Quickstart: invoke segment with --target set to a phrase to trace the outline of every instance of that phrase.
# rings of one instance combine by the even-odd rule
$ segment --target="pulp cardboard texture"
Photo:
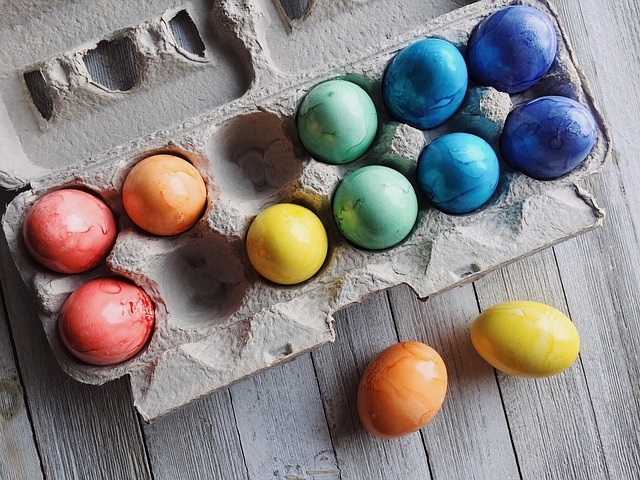
[[[548,13],[559,33],[559,52],[550,72],[531,89],[513,96],[471,84],[464,106],[447,124],[424,133],[390,120],[383,109],[379,89],[385,67],[397,50],[425,36],[445,37],[463,50],[471,31],[483,17],[514,2],[505,0],[482,1],[457,9],[454,1],[312,1],[304,17],[291,21],[276,0],[229,0],[180,4],[168,1],[71,2],[34,0],[5,5],[1,26],[0,130],[2,138],[0,177],[6,188],[26,187],[9,206],[2,223],[15,262],[38,303],[41,320],[52,349],[63,370],[79,381],[98,384],[129,374],[135,406],[147,421],[189,402],[334,339],[333,313],[373,292],[407,283],[422,299],[474,279],[492,269],[599,225],[605,214],[578,182],[601,167],[609,151],[609,136],[551,5],[543,1],[523,1]],[[345,173],[369,163],[392,165],[412,179],[418,153],[428,142],[449,131],[468,131],[482,136],[495,146],[506,115],[514,105],[548,93],[576,98],[590,108],[600,124],[596,145],[584,165],[564,178],[550,182],[534,181],[503,165],[497,194],[478,212],[461,216],[448,216],[423,203],[414,232],[402,245],[377,253],[352,247],[341,237],[333,222],[330,206],[332,192]],[[144,288],[156,304],[156,329],[149,344],[136,358],[112,367],[95,367],[76,361],[62,348],[56,333],[57,314],[66,297],[78,286],[101,275],[122,275]],[[68,186],[82,186],[102,197],[119,218],[119,237],[105,264],[83,275],[56,275],[40,267],[27,254],[21,236],[22,220],[30,205],[45,192]],[[124,213],[119,192],[128,170],[140,159],[156,151],[177,151],[201,171],[208,187],[208,206],[202,219],[189,232],[173,237],[155,237],[136,228]],[[295,109],[307,91],[323,79],[346,77],[366,88],[379,108],[380,126],[375,145],[364,157],[349,165],[333,166],[314,161],[301,145],[295,130]],[[244,248],[244,237],[252,218],[268,205],[285,201],[303,204],[317,213],[327,227],[330,243],[329,260],[315,277],[301,285],[282,287],[266,282],[250,266]]]

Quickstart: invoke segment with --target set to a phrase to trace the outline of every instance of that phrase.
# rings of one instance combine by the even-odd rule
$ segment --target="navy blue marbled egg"
[[[509,114],[501,135],[500,146],[502,157],[511,167],[531,177],[541,180],[551,180],[565,175],[581,164],[587,157],[595,142],[597,131],[596,121],[590,111],[582,104],[569,98],[558,96],[548,96],[538,98],[517,108]]]
[[[527,89],[539,80],[551,67],[557,51],[557,34],[547,15],[533,7],[516,5],[497,11],[479,23],[468,41],[466,58],[470,76],[480,85],[491,86],[502,92],[515,93]]]
[[[435,127],[443,123],[453,115],[464,99],[468,82],[468,74],[464,58],[455,46],[445,40],[434,38],[426,38],[410,45],[402,50],[391,60],[385,72],[382,84],[382,92],[385,105],[392,117],[398,121],[423,130]]]
[[[446,213],[455,214],[469,213],[481,207],[493,195],[498,183],[500,171],[497,155],[489,144],[479,137],[466,133],[451,133],[441,137],[426,147],[419,156],[416,174],[419,191],[436,208]]]

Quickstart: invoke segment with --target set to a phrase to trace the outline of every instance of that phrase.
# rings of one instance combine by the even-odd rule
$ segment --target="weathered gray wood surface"
[[[609,213],[603,227],[493,273],[478,282],[421,303],[404,287],[375,295],[339,313],[337,320],[337,342],[213,395],[147,426],[139,421],[131,404],[125,380],[94,388],[73,381],[60,371],[49,351],[39,322],[2,241],[1,284],[6,309],[0,315],[0,479],[296,479],[378,479],[419,478],[636,479],[640,470],[640,178],[637,144],[640,127],[640,7],[636,1],[557,0],[557,5],[573,45],[611,129],[615,155],[601,174],[589,180],[588,187]],[[429,343],[441,352],[450,372],[450,390],[442,412],[421,432],[398,440],[377,440],[361,430],[354,410],[358,376],[377,351],[398,340],[415,339]],[[481,360],[469,344],[468,325],[481,309],[508,299],[531,299],[553,304],[570,315],[581,333],[582,349],[578,362],[563,374],[545,380],[523,380],[496,373]]]
[[[0,371],[0,444],[0,452],[2,452],[2,459],[0,463],[0,478],[43,478],[40,466],[40,462],[34,441],[33,434],[24,402],[24,397],[15,362],[6,318],[4,301],[0,298]]]

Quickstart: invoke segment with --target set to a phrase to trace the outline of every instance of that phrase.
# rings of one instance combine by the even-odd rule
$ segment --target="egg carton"
[[[98,385],[128,374],[135,406],[145,420],[154,419],[209,393],[334,340],[333,317],[337,310],[374,292],[407,283],[421,299],[476,279],[493,269],[600,225],[605,214],[578,182],[600,169],[610,150],[609,135],[552,5],[545,1],[482,0],[441,16],[444,2],[385,1],[352,4],[316,1],[303,18],[289,19],[276,0],[223,0],[210,7],[209,1],[168,8],[74,49],[35,58],[29,49],[43,38],[37,37],[15,56],[21,64],[1,63],[22,84],[18,104],[7,101],[11,88],[0,85],[3,99],[0,117],[4,140],[0,177],[7,188],[26,187],[8,206],[2,225],[17,267],[34,297],[50,347],[63,370],[78,381]],[[539,182],[516,172],[503,163],[497,192],[481,210],[467,215],[449,216],[422,202],[414,231],[399,245],[386,251],[368,251],[351,246],[338,232],[331,214],[331,195],[346,173],[366,164],[385,164],[412,178],[421,148],[442,134],[455,131],[474,132],[495,146],[507,114],[514,106],[536,97],[550,94],[569,96],[588,106],[599,124],[595,146],[583,166],[557,181]],[[379,88],[386,65],[400,49],[423,37],[442,37],[463,50],[473,28],[490,13],[515,3],[535,6],[551,18],[559,37],[558,55],[550,71],[533,87],[515,96],[471,84],[465,103],[450,121],[424,133],[391,120],[384,110]],[[114,274],[131,280],[144,289],[156,304],[156,327],[150,342],[135,358],[114,366],[93,366],[77,361],[62,346],[56,331],[57,314],[68,295],[91,278]],[[43,269],[28,256],[20,233],[26,212],[37,199],[49,191],[76,185],[94,192],[108,204],[118,219],[119,235],[105,264],[85,274],[61,275]],[[201,172],[207,184],[208,204],[202,219],[186,233],[160,238],[138,229],[126,216],[119,193],[127,172],[142,158],[161,151],[182,154]],[[347,78],[359,84],[370,94],[379,112],[379,130],[373,147],[361,159],[346,165],[328,165],[311,158],[299,140],[295,125],[296,107],[314,85],[331,78]],[[283,202],[300,203],[317,213],[327,229],[330,246],[327,262],[311,280],[294,286],[278,286],[263,279],[250,266],[243,242],[252,219],[267,206]],[[125,70],[112,73],[100,61],[117,53]],[[138,9],[161,8],[165,2],[157,1]],[[95,1],[78,5],[93,12]],[[181,93],[193,109],[183,108]]]

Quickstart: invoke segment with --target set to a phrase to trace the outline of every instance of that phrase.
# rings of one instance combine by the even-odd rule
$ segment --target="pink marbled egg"
[[[96,365],[113,365],[129,359],[138,353],[146,344],[152,332],[155,321],[154,305],[148,295],[139,287],[125,280],[114,278],[97,278],[83,285],[73,292],[64,303],[59,316],[58,330],[62,342],[72,355],[85,362]]]
[[[40,198],[28,211],[23,226],[23,236],[27,249],[35,260],[50,270],[61,273],[80,273],[94,268],[104,261],[114,244],[117,234],[116,222],[113,214],[106,204],[94,195],[78,189],[61,189],[47,194]]]

